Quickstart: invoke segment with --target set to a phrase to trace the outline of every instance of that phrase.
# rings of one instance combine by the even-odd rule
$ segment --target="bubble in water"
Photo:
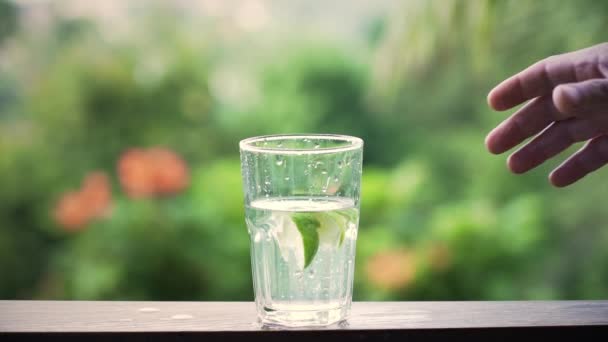
[[[281,159],[279,159],[276,161],[276,165],[278,166],[282,166],[284,163],[285,162]]]
[[[262,233],[259,231],[255,233],[254,238],[254,242],[259,243],[261,241],[262,237]]]

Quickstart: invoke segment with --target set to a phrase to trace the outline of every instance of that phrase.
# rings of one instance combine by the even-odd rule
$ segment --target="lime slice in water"
[[[338,248],[342,245],[349,222],[354,219],[349,213],[341,212],[298,212],[290,215],[288,214],[281,217],[279,223],[281,227],[277,234],[277,238],[281,252],[285,260],[294,259],[300,269],[304,269],[310,265],[321,246],[326,246],[330,248]]]
[[[302,238],[304,257],[304,268],[308,267],[318,250],[319,246],[319,228],[321,227],[321,223],[317,217],[317,214],[305,213],[295,213],[291,217],[297,228]]]

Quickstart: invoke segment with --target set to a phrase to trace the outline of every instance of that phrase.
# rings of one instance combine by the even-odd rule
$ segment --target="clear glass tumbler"
[[[246,221],[251,240],[251,255],[254,291],[259,320],[265,325],[296,326],[320,326],[329,325],[346,319],[351,306],[355,251],[358,226],[363,141],[355,137],[336,135],[278,135],[249,138],[240,142],[241,160],[246,212]]]

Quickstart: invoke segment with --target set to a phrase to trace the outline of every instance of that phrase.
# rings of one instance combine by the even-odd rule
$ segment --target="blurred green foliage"
[[[5,60],[0,70],[0,299],[21,298],[175,300],[250,300],[252,296],[248,237],[244,222],[237,141],[250,135],[301,132],[343,133],[362,137],[366,144],[355,287],[356,300],[559,299],[602,298],[608,294],[608,214],[602,206],[608,193],[605,170],[599,172],[568,189],[557,190],[548,186],[545,176],[557,160],[521,177],[507,173],[503,158],[489,155],[482,144],[485,134],[504,117],[488,110],[484,95],[497,82],[540,58],[601,42],[608,28],[606,2],[593,1],[411,1],[404,1],[400,10],[375,23],[365,36],[369,44],[355,52],[326,39],[306,40],[293,37],[271,49],[270,56],[247,61],[249,73],[224,64],[227,55],[243,53],[222,46],[221,36],[192,34],[182,26],[158,25],[158,15],[170,17],[172,13],[152,10],[150,15],[136,18],[140,32],[110,41],[96,23],[54,15],[45,34],[18,29],[18,11],[13,2],[0,2],[0,54]],[[127,148],[165,146],[184,158],[190,170],[189,188],[171,196],[131,199],[122,189],[116,164]],[[59,200],[95,169],[109,174],[112,197],[108,213],[75,231],[65,230],[53,214]]]

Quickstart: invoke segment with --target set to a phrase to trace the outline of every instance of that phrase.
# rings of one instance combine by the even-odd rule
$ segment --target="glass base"
[[[296,310],[280,310],[264,307],[258,312],[259,320],[263,327],[268,329],[290,327],[294,328],[303,327],[325,327],[333,325],[342,325],[346,320],[350,310],[348,306],[344,306],[330,309]]]

